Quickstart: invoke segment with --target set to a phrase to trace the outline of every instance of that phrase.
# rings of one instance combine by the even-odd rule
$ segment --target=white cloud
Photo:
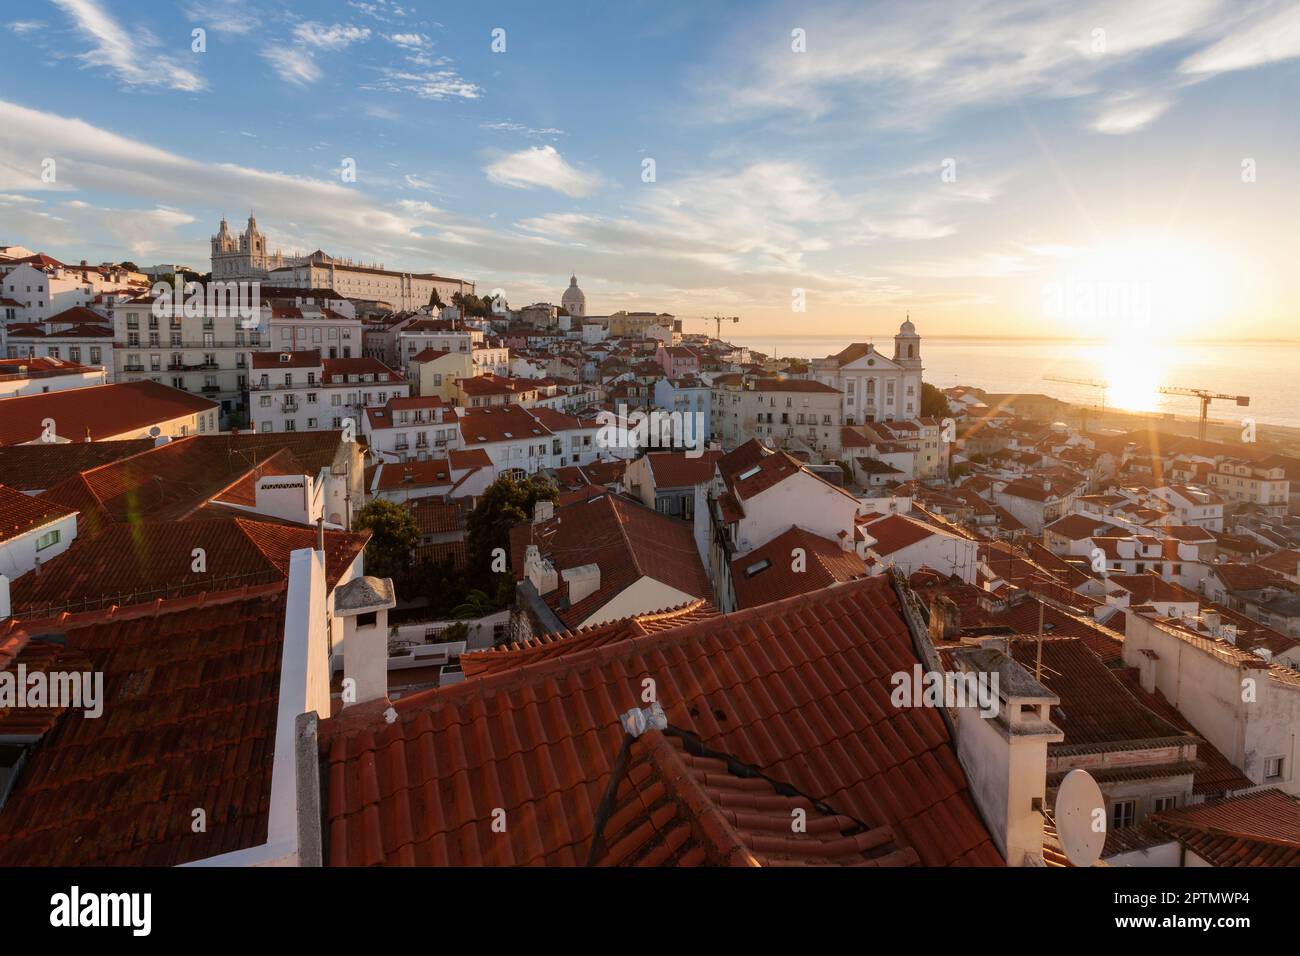
[[[300,48],[275,46],[262,48],[260,55],[270,63],[280,77],[287,82],[300,86],[307,86],[317,81],[322,76],[322,71],[309,52]]]
[[[429,37],[418,33],[399,33],[384,36],[388,41],[404,49],[411,50],[423,50],[431,44]]]
[[[334,51],[344,49],[354,43],[364,41],[370,37],[371,32],[368,28],[337,24],[329,26],[307,20],[294,26],[293,35],[298,41],[318,49]]]
[[[9,23],[7,27],[17,35],[23,35],[41,28],[45,26],[44,21],[28,20],[17,20]]]
[[[165,87],[185,91],[199,91],[206,88],[206,84],[198,75],[181,65],[173,58],[156,51],[157,42],[143,30],[138,29],[128,32],[94,0],[51,0],[73,20],[79,32],[94,44],[93,49],[79,56],[86,65],[106,67],[126,85],[132,87]]]
[[[192,0],[183,7],[186,15],[197,25],[216,32],[234,35],[246,35],[261,26],[261,17],[243,0]]]
[[[478,99],[483,91],[481,87],[465,79],[452,69],[415,71],[382,67],[380,71],[381,79],[362,87],[366,90],[393,93],[410,93],[420,98],[432,100],[463,99]]]
[[[1163,115],[1172,104],[1167,97],[1128,93],[1115,96],[1103,103],[1090,128],[1096,132],[1107,134],[1125,134],[1142,129]]]
[[[554,147],[550,145],[525,149],[502,157],[484,168],[489,180],[499,184],[517,188],[530,188],[539,187],[554,190],[572,197],[589,196],[601,186],[603,180],[598,175],[581,171],[567,162]]]
[[[730,61],[700,68],[700,86],[714,101],[716,118],[728,120],[751,113],[794,112],[818,117],[844,106],[881,125],[928,127],[947,114],[964,108],[1006,104],[1021,98],[1069,98],[1092,95],[1105,88],[1109,71],[1121,68],[1132,59],[1174,43],[1186,43],[1208,35],[1225,19],[1226,0],[1188,0],[1175,4],[1140,4],[1125,0],[1062,4],[1057,0],[1018,0],[1004,3],[936,4],[885,2],[866,8],[844,5],[825,8],[800,20],[807,33],[807,53],[790,52],[789,26],[767,21],[719,48]],[[1095,39],[1102,39],[1102,51],[1093,51]],[[1094,30],[1104,30],[1104,37],[1094,38]]]
[[[531,138],[546,138],[564,135],[564,130],[552,127],[536,128],[513,122],[497,122],[481,123],[479,127],[481,129],[503,132],[518,133]]]
[[[1206,75],[1252,68],[1269,63],[1300,57],[1300,4],[1286,3],[1249,19],[1241,26],[1208,47],[1186,58],[1180,65],[1179,70],[1185,74]]]

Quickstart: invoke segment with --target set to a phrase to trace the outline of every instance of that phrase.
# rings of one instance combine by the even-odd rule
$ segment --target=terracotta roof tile
[[[732,580],[738,608],[746,608],[819,589],[865,576],[868,569],[855,552],[843,550],[839,544],[795,526],[763,545],[732,561]],[[803,555],[801,570],[795,570],[795,549],[802,549]]]
[[[84,655],[104,677],[105,710],[93,720],[79,709],[62,714],[34,748],[0,816],[0,864],[170,866],[261,844],[266,838],[285,606],[282,584],[274,592],[231,600],[165,602],[142,613],[94,614],[61,626],[69,650]],[[192,810],[206,809],[206,833],[192,831]]]
[[[1153,817],[1154,823],[1214,867],[1300,866],[1300,799],[1274,788],[1226,800],[1209,802],[1164,812]]]
[[[5,542],[62,518],[75,514],[75,509],[28,495],[0,483],[0,543]]]
[[[0,446],[26,443],[39,439],[44,431],[43,420],[51,418],[55,420],[57,434],[72,441],[109,437],[146,428],[155,424],[219,408],[217,403],[191,393],[147,380],[98,385],[9,398],[0,403]]]
[[[976,811],[942,719],[934,709],[890,706],[890,675],[917,662],[890,582],[875,578],[630,640],[626,640],[403,698],[395,703],[396,719],[390,725],[377,713],[359,724],[334,718],[322,724],[320,740],[325,767],[329,862],[334,865],[582,865],[590,849],[597,812],[623,738],[619,714],[642,703],[643,677],[653,677],[670,726],[692,733],[711,751],[725,754],[872,828],[888,828],[901,851],[910,847],[924,865],[1003,863]],[[648,824],[680,836],[680,824],[668,814]],[[505,812],[505,832],[493,827],[497,808]],[[679,862],[702,862],[701,854]]]

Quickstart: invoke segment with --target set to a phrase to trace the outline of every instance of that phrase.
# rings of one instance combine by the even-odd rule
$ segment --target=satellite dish
[[[1106,831],[1105,800],[1096,781],[1084,770],[1076,769],[1069,772],[1058,789],[1055,804],[1055,820],[1059,838],[1069,862],[1077,867],[1090,867],[1099,859],[1105,843]]]

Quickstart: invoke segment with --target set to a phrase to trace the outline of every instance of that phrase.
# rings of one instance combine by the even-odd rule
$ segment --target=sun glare
[[[1075,251],[1066,257],[1045,291],[1045,312],[1061,329],[1084,337],[1120,340],[1131,349],[1139,349],[1147,342],[1194,336],[1221,324],[1240,299],[1234,294],[1235,272],[1226,257],[1193,243],[1158,237],[1130,237]]]

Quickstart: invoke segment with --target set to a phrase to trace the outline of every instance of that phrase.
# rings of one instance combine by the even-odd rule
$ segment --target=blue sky
[[[1124,313],[1049,307],[1054,292],[1091,285],[1155,290],[1154,323],[1168,333],[1225,336],[1295,335],[1300,82],[1300,4],[1267,2],[913,3],[761,5],[752,3],[443,4],[348,0],[302,3],[255,0],[48,0],[6,15],[0,53],[0,243],[20,243],[67,259],[207,262],[208,239],[222,213],[239,229],[251,208],[273,244],[470,277],[516,304],[557,297],[575,270],[595,312],[647,307],[685,314],[741,313],[750,333],[883,331],[910,311],[926,333],[1122,334]],[[808,312],[791,312],[793,290],[803,289]],[[340,179],[344,159],[356,160],[356,182]],[[206,51],[191,50],[193,29],[206,30]],[[56,160],[55,182],[40,179],[44,159]],[[491,50],[496,28],[504,30],[505,52]],[[643,182],[644,160],[655,161],[655,181]]]

